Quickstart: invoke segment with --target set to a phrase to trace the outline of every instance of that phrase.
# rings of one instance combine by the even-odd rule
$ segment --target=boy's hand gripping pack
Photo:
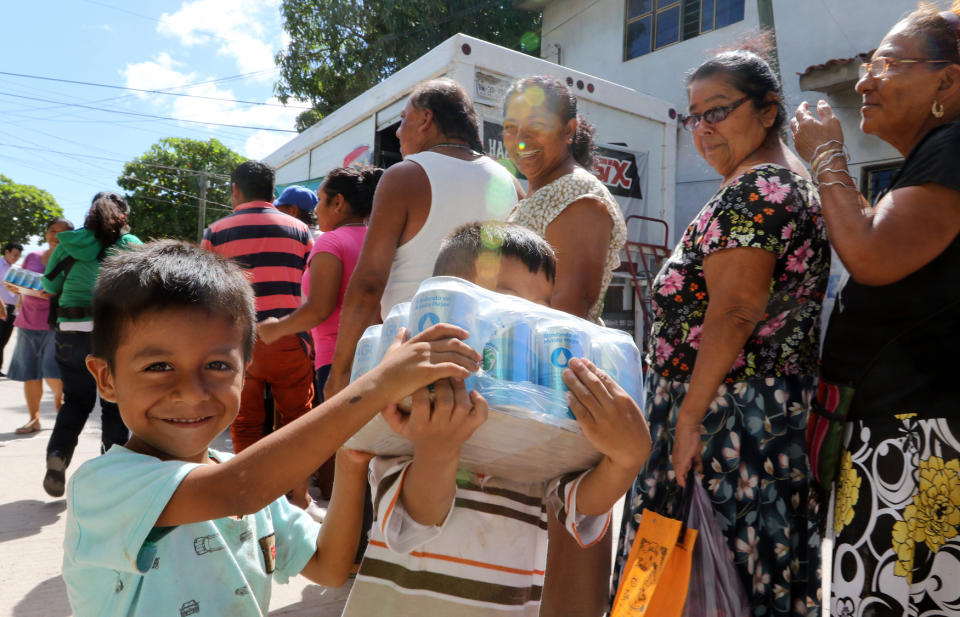
[[[566,401],[566,388],[561,375],[572,357],[586,357],[606,372],[641,405],[643,400],[640,353],[630,335],[519,298],[496,293],[455,277],[434,277],[423,282],[411,302],[395,305],[382,325],[370,326],[357,344],[351,377],[353,381],[377,365],[401,326],[406,326],[411,337],[437,323],[452,323],[471,333],[467,343],[483,355],[483,369],[467,380],[467,389],[476,390],[487,399],[490,409],[487,421],[467,440],[461,451],[460,466],[476,473],[510,478],[517,481],[543,482],[569,472],[593,467],[602,456],[583,435]],[[393,432],[379,414],[346,443],[346,447],[390,456],[412,454],[412,443]]]

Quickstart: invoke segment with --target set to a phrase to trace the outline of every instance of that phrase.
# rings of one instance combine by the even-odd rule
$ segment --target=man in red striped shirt
[[[212,223],[205,231],[201,246],[222,256],[233,259],[246,269],[256,298],[257,321],[272,317],[281,318],[301,306],[301,281],[314,240],[309,228],[299,220],[277,210],[271,203],[274,197],[275,173],[269,165],[258,161],[247,161],[236,167],[231,176],[233,213]],[[230,429],[235,452],[240,452],[262,437],[265,418],[264,393],[266,384],[270,384],[274,399],[277,427],[287,424],[310,410],[314,393],[312,363],[303,339],[291,334],[268,345],[257,339],[252,360],[247,368],[239,412]],[[298,488],[290,500],[305,509],[309,502],[304,481],[302,491]]]

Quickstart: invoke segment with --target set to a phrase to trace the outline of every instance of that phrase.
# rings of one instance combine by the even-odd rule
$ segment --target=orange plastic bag
[[[681,617],[688,591],[692,562],[692,554],[698,530],[686,528],[682,521],[669,518],[644,508],[640,524],[618,587],[610,617]]]

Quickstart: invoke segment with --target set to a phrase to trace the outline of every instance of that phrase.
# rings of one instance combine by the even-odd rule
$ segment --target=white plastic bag
[[[683,617],[746,617],[749,613],[749,602],[734,564],[734,556],[716,520],[709,496],[701,483],[701,478],[697,475],[687,522],[688,527],[698,530],[698,537],[693,551],[691,575]]]

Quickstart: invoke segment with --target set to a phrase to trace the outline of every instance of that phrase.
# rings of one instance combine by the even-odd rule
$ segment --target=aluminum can
[[[497,329],[485,345],[482,353],[484,371],[491,377],[500,381],[536,383],[538,370],[534,342],[534,333],[530,323],[518,320],[511,324]]]
[[[562,373],[571,358],[588,356],[591,348],[589,335],[569,322],[563,321],[546,321],[536,327],[536,352],[538,368],[538,384],[556,391],[564,392],[568,390],[562,379]]]
[[[411,303],[409,325],[411,335],[418,334],[438,323],[448,323],[462,328],[472,335],[466,342],[476,351],[480,352],[483,341],[476,341],[478,302],[476,297],[464,290],[463,286],[450,279],[449,283],[434,278],[435,283],[417,292]]]
[[[368,327],[365,331],[358,342],[355,351],[351,374],[351,382],[355,380],[372,369],[380,362],[381,358],[378,354],[380,344],[382,324],[378,324]]]
[[[35,290],[42,290],[42,286],[41,281],[42,274],[37,272],[30,272],[30,277],[28,285],[31,288]]]
[[[382,359],[387,350],[392,343],[400,327],[406,327],[409,321],[409,316],[411,303],[410,302],[400,303],[392,307],[383,323],[380,333],[380,340],[377,353],[379,359]]]
[[[9,267],[9,269],[5,277],[5,280],[13,285],[22,286],[22,282],[24,278],[24,270],[15,266]]]
[[[641,406],[644,404],[643,397],[643,392],[641,355],[632,337],[627,333],[611,329],[592,341],[592,348],[591,359],[596,366],[603,370]]]

